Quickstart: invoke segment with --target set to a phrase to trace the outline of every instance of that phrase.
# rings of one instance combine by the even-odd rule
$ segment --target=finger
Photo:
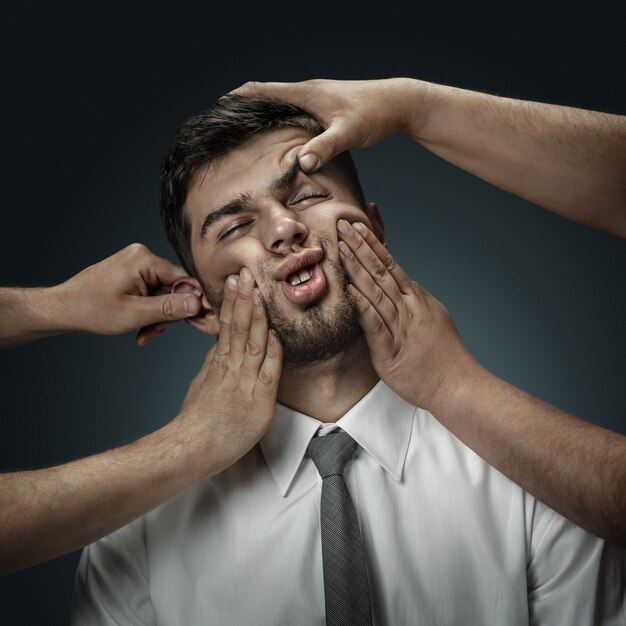
[[[343,266],[348,274],[350,281],[362,295],[366,298],[392,334],[396,333],[397,326],[400,322],[400,317],[403,303],[399,289],[397,296],[392,297],[378,285],[370,274],[359,261],[344,242],[340,240],[339,249]]]
[[[220,310],[219,325],[219,332],[216,344],[216,355],[221,356],[229,355],[230,350],[230,341],[232,317],[234,304],[237,294],[238,276],[234,275],[230,275],[225,282],[223,300]]]
[[[248,268],[243,267],[240,273],[240,277],[238,283],[237,297],[234,304],[230,334],[230,357],[233,358],[235,363],[242,363],[248,341],[252,316],[253,292],[253,279],[252,274]]]
[[[353,147],[349,133],[341,121],[335,121],[333,120],[329,128],[319,135],[313,138],[302,147],[299,152],[298,159],[302,170],[309,174],[316,171],[328,163],[337,155]]]
[[[359,322],[363,330],[369,349],[372,354],[383,355],[392,354],[394,349],[394,340],[392,334],[381,317],[366,297],[353,285],[348,285],[348,291],[355,301],[359,310]]]
[[[398,316],[404,308],[405,300],[401,291],[394,277],[390,274],[382,260],[378,257],[363,237],[344,220],[339,220],[337,227],[340,238],[339,247],[343,264],[352,282],[362,294],[366,296],[392,332],[398,320]]]
[[[268,326],[259,291],[256,287],[253,291],[253,299],[252,320],[244,358],[243,368],[248,374],[252,374],[251,379],[254,385],[265,356],[268,336]]]
[[[250,81],[229,93],[246,97],[275,99],[288,102],[304,108],[309,92],[304,82],[289,83],[281,82],[268,82]]]
[[[135,338],[135,344],[140,347],[144,346],[152,340],[165,332],[166,328],[169,323],[159,323],[143,327],[139,330]]]
[[[380,242],[376,236],[365,224],[358,222],[350,224],[345,220],[338,220],[338,229],[340,238],[345,241],[362,265],[366,268],[381,287],[390,289],[389,296],[396,299],[400,293],[408,295],[413,294],[412,281],[396,262],[385,246]],[[388,280],[391,276],[394,281]]]
[[[138,255],[139,260],[137,264],[139,272],[144,281],[149,288],[154,288],[160,285],[171,285],[178,279],[189,276],[184,269],[166,259],[160,257],[154,254],[146,247],[141,244],[132,244],[128,249],[132,252]]]
[[[188,276],[187,272],[181,267],[163,258],[154,255],[152,260],[159,283],[166,285],[171,285],[178,279]]]
[[[282,369],[282,348],[273,330],[268,331],[267,347],[265,357],[258,376],[258,381],[255,390],[255,395],[258,394],[261,399],[269,400],[271,399],[275,400],[278,390],[278,386]]]
[[[134,329],[162,322],[172,322],[191,317],[197,315],[201,307],[201,299],[191,293],[171,293],[166,295],[156,296],[128,296],[132,309],[132,315],[134,322]]]

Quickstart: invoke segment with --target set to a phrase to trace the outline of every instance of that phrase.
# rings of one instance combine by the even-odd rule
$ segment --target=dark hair
[[[198,170],[246,142],[252,136],[263,131],[300,126],[315,136],[324,130],[317,120],[300,108],[278,101],[248,98],[235,95],[228,95],[223,97],[211,108],[187,121],[178,128],[173,144],[162,161],[160,190],[161,220],[168,238],[186,271],[192,275],[195,271],[190,242],[190,224],[185,215],[184,207],[190,181]],[[350,190],[361,206],[365,209],[365,201],[354,163],[347,151],[335,159]]]

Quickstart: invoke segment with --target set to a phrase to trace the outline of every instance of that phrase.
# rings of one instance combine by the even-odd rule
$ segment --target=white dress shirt
[[[626,552],[608,546],[547,508],[482,460],[425,411],[407,404],[381,381],[337,423],[360,444],[343,474],[357,513],[367,556],[374,624],[387,626],[420,625],[504,626],[538,624],[575,626],[626,624]],[[320,525],[321,478],[305,451],[321,422],[280,405],[268,434],[245,457],[222,473],[202,481],[139,520],[86,548],[80,563],[73,605],[73,624],[91,626],[157,624],[165,626],[276,626],[323,625],[325,621]]]

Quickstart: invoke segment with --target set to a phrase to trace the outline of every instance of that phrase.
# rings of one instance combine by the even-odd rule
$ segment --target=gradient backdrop
[[[178,124],[245,80],[298,80],[315,77],[368,78],[404,75],[505,95],[626,114],[624,4],[616,1],[578,7],[562,3],[429,3],[279,3],[144,3],[63,3],[25,2],[4,8],[0,25],[2,161],[0,195],[0,284],[54,284],[136,240],[162,255],[173,258],[159,223],[157,195],[159,162]],[[453,167],[401,137],[355,155],[368,199],[378,201],[384,213],[391,250],[406,271],[449,307],[468,346],[487,367],[525,390],[587,420],[626,433],[624,338],[626,246],[623,240],[563,220]],[[207,339],[182,324],[145,349],[135,349],[132,337],[61,336],[1,354],[0,470],[34,468],[63,462],[127,442],[159,427],[173,417],[209,346]],[[78,552],[0,579],[0,624],[66,624]]]

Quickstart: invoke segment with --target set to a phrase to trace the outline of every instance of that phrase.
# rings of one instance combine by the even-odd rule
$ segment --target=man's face
[[[372,224],[350,192],[339,171],[332,163],[315,174],[307,175],[298,169],[296,157],[299,150],[311,137],[304,129],[288,128],[259,134],[198,173],[192,180],[186,202],[187,217],[191,224],[191,248],[198,275],[204,286],[206,298],[217,311],[222,301],[224,282],[229,275],[238,274],[244,265],[251,270],[264,301],[270,325],[276,332],[283,347],[285,364],[298,365],[325,359],[344,350],[360,333],[357,308],[346,290],[346,278],[339,259],[336,225],[340,218]]]

